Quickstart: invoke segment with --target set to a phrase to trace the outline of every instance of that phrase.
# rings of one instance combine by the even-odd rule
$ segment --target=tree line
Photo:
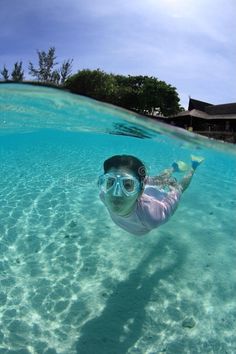
[[[159,114],[165,116],[173,115],[184,109],[180,105],[180,100],[176,88],[154,77],[138,75],[139,76],[109,74],[99,69],[94,70],[84,69],[72,75],[72,66],[73,60],[69,59],[64,61],[59,68],[56,59],[55,48],[51,47],[48,52],[42,51],[37,51],[38,59],[38,65],[36,66],[31,62],[28,64],[29,74],[39,83],[56,85],[75,93],[87,96],[98,100],[110,103],[144,114],[155,115]],[[20,82],[24,81],[24,71],[22,67],[22,62],[15,62],[11,75],[5,65],[0,72],[4,81],[9,81]]]
[[[168,116],[180,112],[182,109],[180,105],[180,100],[176,88],[154,77],[144,76],[130,76],[108,74],[98,69],[96,70],[86,70],[82,70],[67,79],[64,86],[72,92],[92,97],[98,100],[110,103],[145,114],[154,115],[158,114]]]
[[[42,51],[37,51],[38,59],[38,68],[30,61],[28,67],[29,75],[37,81],[46,84],[63,85],[72,72],[72,66],[73,60],[71,59],[65,60],[59,68],[57,61],[56,63],[55,47],[50,47],[48,52]],[[0,73],[4,81],[9,81],[20,82],[24,81],[24,74],[23,65],[22,61],[17,61],[14,66],[12,71],[10,75],[9,71],[5,65],[4,66]]]

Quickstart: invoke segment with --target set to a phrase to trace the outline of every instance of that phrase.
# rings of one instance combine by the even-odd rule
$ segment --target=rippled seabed
[[[144,354],[168,353],[236,353],[236,330],[235,209],[236,204],[235,173],[236,158],[235,147],[228,144],[217,143],[161,125],[146,122],[125,111],[52,89],[10,84],[0,86],[0,294],[0,353],[116,354],[135,353]],[[176,213],[168,223],[146,236],[141,238],[130,235],[113,224],[98,197],[97,176],[101,173],[103,160],[112,155],[122,153],[133,154],[145,161],[152,176],[177,159],[188,161],[191,153],[205,157],[205,162],[198,170]]]

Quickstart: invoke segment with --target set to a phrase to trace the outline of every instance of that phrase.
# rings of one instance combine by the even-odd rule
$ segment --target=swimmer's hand
[[[203,157],[191,155],[191,161],[193,170],[197,170],[196,169],[204,160],[204,158]]]

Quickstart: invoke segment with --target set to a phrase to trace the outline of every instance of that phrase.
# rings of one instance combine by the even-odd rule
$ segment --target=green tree
[[[65,83],[72,71],[72,62],[74,61],[69,59],[63,62],[62,66],[58,69],[57,67],[58,63],[56,62],[55,47],[50,47],[48,52],[42,51],[37,51],[38,59],[38,67],[35,67],[32,62],[29,62],[29,74],[34,77],[40,82],[47,83],[52,83],[57,85]]]
[[[118,95],[116,98],[116,104],[120,104],[119,105],[128,109],[137,110],[135,111],[140,111],[141,109],[140,104],[141,106],[140,98],[142,91],[143,84],[145,76],[130,76],[116,75],[115,78],[117,83],[118,89]]]
[[[140,94],[140,102],[139,109],[145,113],[152,115],[156,112],[162,115],[167,116],[178,113],[180,111],[179,100],[178,94],[175,88],[168,84],[163,81],[161,81],[154,77],[145,77],[142,88],[142,92]]]
[[[65,87],[70,89],[72,92],[91,97],[100,100],[109,102],[113,102],[114,98],[116,95],[116,81],[113,76],[105,73],[99,69],[93,70],[86,69],[80,71],[76,74],[70,77],[65,83]]]
[[[59,70],[54,70],[51,75],[51,80],[50,82],[56,85],[59,85],[60,83],[61,78]]]
[[[178,113],[181,109],[178,95],[176,88],[154,77],[142,76],[130,76],[108,74],[98,69],[96,70],[83,70],[72,76],[65,82],[65,86],[73,92],[118,105],[141,113],[154,115],[154,112],[167,116]]]
[[[12,80],[16,82],[20,82],[23,81],[24,76],[24,72],[22,68],[22,61],[20,62],[16,62],[14,65],[14,66],[13,70],[11,74]]]
[[[72,67],[73,59],[67,59],[69,60],[65,60],[62,65],[60,69],[60,76],[61,84],[63,85],[67,79],[68,79],[72,72]]]
[[[181,108],[179,103],[180,101],[178,94],[175,87],[170,86],[172,85],[167,84],[163,81],[159,81],[159,105],[161,113],[165,116],[168,116],[176,114],[181,111]]]
[[[56,60],[55,51],[55,47],[50,47],[48,51],[49,52],[41,51],[37,51],[38,59],[38,68],[35,68],[31,61],[30,63],[29,61],[29,74],[34,77],[40,82],[51,83],[53,83],[55,79],[54,67],[57,65]]]
[[[4,80],[7,81],[9,80],[9,74],[8,70],[4,64],[3,70],[0,72]]]

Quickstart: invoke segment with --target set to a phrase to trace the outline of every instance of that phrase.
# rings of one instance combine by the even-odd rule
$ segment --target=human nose
[[[115,185],[115,187],[113,191],[113,196],[117,196],[121,197],[122,195],[122,190],[119,182],[118,181]]]

